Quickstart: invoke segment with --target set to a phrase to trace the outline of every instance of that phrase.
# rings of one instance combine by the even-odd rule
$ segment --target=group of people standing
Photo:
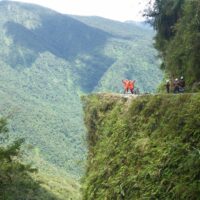
[[[174,79],[173,83],[171,85],[170,80],[166,80],[166,86],[165,84],[166,90],[167,91],[165,92],[170,93],[170,87],[173,87],[173,93],[183,93],[185,90],[185,81],[183,76],[182,75],[180,79],[177,79],[179,78]]]
[[[166,80],[166,84],[165,85],[167,94],[168,93],[170,93],[170,91],[173,91],[173,93],[183,93],[185,90],[185,81],[183,76],[181,76],[179,80],[178,78],[174,79],[174,81]],[[126,80],[122,80],[122,81],[124,88],[124,94],[129,92],[130,89],[131,94],[139,94],[139,91],[134,91],[135,85],[136,80],[135,82],[135,80],[131,80],[125,79]]]
[[[135,80],[129,80],[125,79],[127,80],[122,80],[122,81],[124,88],[124,93],[128,93],[129,89],[132,95],[133,93],[134,95],[134,90]]]

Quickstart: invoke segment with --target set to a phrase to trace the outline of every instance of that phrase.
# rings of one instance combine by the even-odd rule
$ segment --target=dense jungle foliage
[[[153,6],[150,6],[146,13],[151,23],[156,31],[155,43],[155,47],[159,50],[161,57],[163,61],[162,68],[166,70],[167,76],[172,80],[177,77],[184,76],[186,80],[188,86],[188,90],[196,91],[200,91],[200,24],[200,0],[155,0]]]
[[[88,162],[86,175],[83,181],[83,200],[94,200],[111,199],[119,200],[123,199],[130,200],[158,199],[173,200],[195,200],[199,199],[200,193],[200,131],[200,93],[195,94],[167,95],[146,95],[138,97],[126,98],[119,95],[104,94],[92,95],[83,98],[85,117],[85,121],[88,131],[87,139],[89,146]]]

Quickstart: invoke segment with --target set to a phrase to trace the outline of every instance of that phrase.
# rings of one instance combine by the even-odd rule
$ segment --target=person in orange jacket
[[[124,95],[127,91],[128,93],[129,85],[129,80],[125,79],[127,80],[122,80],[122,81],[124,88]]]
[[[133,94],[134,92],[134,88],[135,80],[129,80],[129,88],[131,93]]]

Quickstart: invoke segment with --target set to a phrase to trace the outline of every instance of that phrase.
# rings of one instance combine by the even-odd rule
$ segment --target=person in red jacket
[[[133,94],[134,92],[134,88],[135,80],[129,80],[129,88],[131,93]]]
[[[122,81],[124,88],[124,94],[128,92],[129,86],[129,80],[125,79],[127,80],[122,80]]]

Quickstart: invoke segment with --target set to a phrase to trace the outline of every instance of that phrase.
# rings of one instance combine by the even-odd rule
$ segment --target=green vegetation
[[[87,139],[89,150],[87,165],[86,174],[83,180],[83,200],[119,199],[167,199],[194,200],[199,199],[200,193],[200,112],[199,108],[200,100],[200,93],[193,94],[141,96],[136,98],[125,98],[119,95],[104,94],[96,95],[90,95],[83,98],[85,117],[85,121],[88,131]],[[186,90],[196,92],[200,90],[200,22],[200,2],[196,0],[187,1],[183,0],[155,0],[153,5],[146,10],[146,15],[156,31],[155,40],[155,46],[162,60],[161,69],[165,70],[165,76],[172,81],[176,78],[185,77],[187,86]],[[115,55],[119,58],[126,51],[128,61],[129,55],[124,48],[118,52],[109,50],[109,54]],[[102,78],[100,83],[109,85],[112,81]],[[108,44],[105,49],[111,49]],[[114,45],[119,44],[119,39]],[[120,67],[115,71],[120,72]],[[144,69],[140,68],[139,73]],[[113,31],[112,35],[117,35]],[[129,37],[127,33],[124,37]],[[120,49],[121,45],[116,48]]]
[[[74,198],[72,199],[80,199],[79,186],[76,182],[69,179],[63,180],[63,177],[59,179],[58,176],[52,177],[47,176],[47,174],[43,175],[30,165],[25,163],[24,159],[27,154],[28,149],[24,147],[24,139],[19,139],[12,141],[8,130],[7,124],[7,120],[3,118],[0,118],[0,199],[3,200],[25,199],[44,200],[54,200],[58,199],[63,200]]]
[[[96,17],[82,17],[63,15],[51,10],[35,5],[6,1],[0,1],[0,8],[0,103],[0,116],[9,116],[13,119],[9,122],[10,137],[11,141],[18,141],[18,138],[24,138],[29,148],[22,159],[24,163],[31,163],[33,167],[38,169],[38,173],[17,173],[13,182],[2,187],[0,186],[2,198],[7,200],[18,199],[32,199],[43,200],[58,199],[62,200],[73,199],[81,199],[78,180],[84,174],[87,149],[87,145],[85,141],[85,129],[83,121],[83,114],[80,95],[97,91],[123,92],[121,80],[125,78],[136,80],[141,92],[154,92],[162,77],[156,57],[156,52],[151,45],[154,32],[151,28],[146,28],[133,24],[118,22]]]
[[[160,63],[156,57],[157,55],[156,51],[153,49],[152,40],[154,33],[153,29],[149,28],[142,24],[130,23],[123,23],[119,22],[98,17],[87,17],[71,16],[74,18],[92,27],[97,28],[108,33],[113,37],[109,37],[103,48],[102,52],[110,58],[112,58],[113,62],[106,70],[103,75],[99,80],[97,85],[95,85],[94,91],[97,92],[117,92],[122,93],[123,89],[122,90],[121,80],[125,78],[129,79],[136,80],[136,87],[140,89],[141,92],[147,92],[152,93],[156,91],[157,86],[162,79],[162,74],[157,67]]]
[[[1,162],[0,169],[0,198],[3,199],[10,199],[10,196],[14,196],[17,194],[13,193],[12,192],[12,188],[14,184],[16,187],[21,186],[27,182],[29,181],[27,173],[30,172],[34,172],[35,170],[31,168],[31,166],[30,165],[26,165],[21,162],[20,163],[21,146],[24,141],[21,139],[16,140],[11,143],[10,141],[9,143],[9,137],[6,119],[0,118],[0,164]],[[11,194],[8,193],[11,192]]]
[[[88,22],[82,22],[86,19],[81,17],[76,18],[67,15],[63,15],[48,9],[35,5],[6,1],[2,1],[0,5],[0,96],[0,113],[5,116],[12,114],[12,120],[9,126],[12,137],[16,138],[20,137],[24,138],[33,148],[30,152],[29,158],[33,161],[35,166],[45,172],[50,171],[50,175],[64,173],[67,180],[67,173],[78,179],[84,172],[84,161],[86,157],[85,130],[83,122],[82,106],[80,100],[80,95],[94,91],[122,91],[121,79],[128,78],[137,80],[137,87],[140,87],[141,91],[154,91],[157,85],[162,78],[161,71],[157,68],[158,64],[155,57],[156,53],[151,44],[154,33],[152,29],[144,29],[136,25],[107,20],[100,18],[87,18]]]
[[[155,39],[155,46],[159,51],[163,60],[162,68],[165,69],[168,76],[173,79],[182,75],[185,76],[188,87],[189,86],[188,90],[197,91],[200,89],[199,83],[200,77],[200,60],[199,56],[200,52],[200,20],[199,22],[200,14],[200,2],[197,0],[193,0],[189,1],[185,0],[156,0],[152,8],[149,9],[146,14],[150,17],[150,20],[154,27],[157,32]]]
[[[132,199],[165,199],[170,200],[174,199],[187,200],[194,200],[199,199],[200,193],[200,167],[200,158],[199,154],[200,150],[200,112],[199,108],[200,102],[200,94],[194,94],[168,95],[146,95],[138,97],[129,98],[125,98],[119,95],[104,94],[92,95],[83,98],[85,117],[85,121],[88,131],[87,139],[89,147],[88,162],[86,175],[83,181],[83,199],[88,200],[117,199]]]

